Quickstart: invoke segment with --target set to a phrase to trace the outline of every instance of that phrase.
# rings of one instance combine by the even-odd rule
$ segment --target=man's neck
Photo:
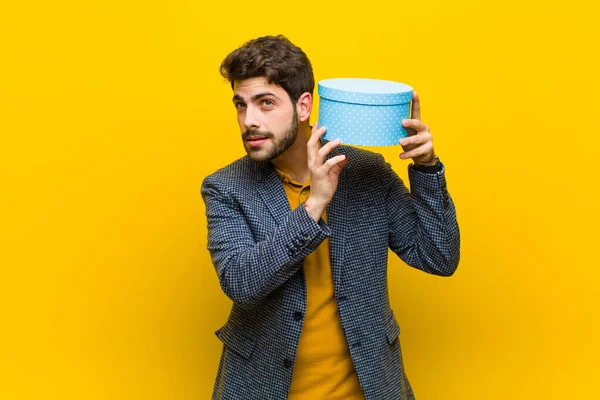
[[[307,150],[306,146],[311,133],[311,130],[308,124],[305,126],[300,126],[296,140],[282,155],[271,161],[276,168],[288,175],[295,181],[302,183],[306,183],[310,175],[307,158]]]

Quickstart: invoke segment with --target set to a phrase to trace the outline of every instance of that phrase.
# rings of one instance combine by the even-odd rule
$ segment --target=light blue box
[[[398,82],[373,79],[351,78],[324,79],[318,83],[318,93],[320,97],[318,124],[327,128],[324,138],[329,140],[340,139],[342,144],[348,144],[368,146],[385,146],[398,145],[401,138],[409,136],[406,130],[402,125],[402,120],[410,117],[410,104],[412,100],[413,88],[408,85]]]

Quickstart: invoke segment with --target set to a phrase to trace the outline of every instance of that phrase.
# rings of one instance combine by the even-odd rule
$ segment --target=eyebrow
[[[269,92],[263,92],[252,96],[251,100],[254,101],[255,101],[263,97],[270,96],[272,96],[276,98],[277,99],[281,99],[273,93]],[[244,101],[244,100],[241,96],[236,94],[235,96],[234,94],[232,101],[234,101],[235,103],[236,100],[240,101]]]

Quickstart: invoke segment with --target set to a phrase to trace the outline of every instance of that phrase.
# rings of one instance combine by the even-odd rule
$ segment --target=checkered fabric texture
[[[379,154],[347,146],[341,146],[328,155],[345,154],[350,160],[341,173],[337,190],[327,210],[328,223],[313,221],[302,205],[292,211],[280,180],[271,163],[254,162],[245,156],[204,179],[201,191],[206,207],[208,226],[208,247],[223,291],[233,302],[228,322],[215,333],[224,344],[212,398],[220,400],[282,400],[287,398],[293,372],[295,355],[302,327],[302,320],[294,317],[297,312],[305,313],[306,292],[302,260],[329,236],[333,278],[340,319],[362,390],[367,400],[415,399],[404,370],[399,339],[400,329],[389,303],[387,279],[388,247],[408,265],[435,275],[451,276],[458,267],[460,240],[454,204],[447,190],[444,167],[437,173],[424,173],[409,167],[410,193],[403,182]]]

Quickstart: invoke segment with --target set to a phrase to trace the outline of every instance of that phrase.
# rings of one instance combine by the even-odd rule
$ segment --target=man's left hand
[[[434,152],[432,136],[429,131],[429,127],[422,122],[420,116],[420,100],[416,92],[413,92],[411,119],[407,119],[403,120],[402,125],[408,131],[409,136],[400,140],[404,153],[400,154],[400,158],[405,159],[412,158],[415,165],[431,166],[437,163]]]

